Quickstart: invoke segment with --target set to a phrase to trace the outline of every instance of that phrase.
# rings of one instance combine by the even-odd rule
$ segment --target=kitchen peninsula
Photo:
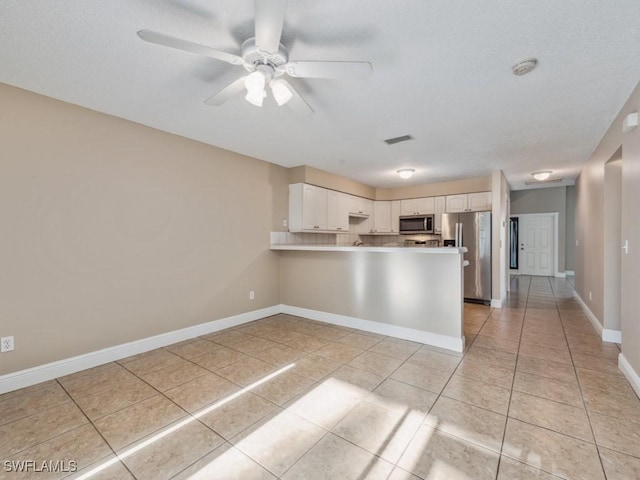
[[[279,244],[271,246],[271,250],[278,251],[281,258],[281,288],[285,313],[437,346],[460,352],[464,350],[463,319],[463,273],[465,248],[425,248]]]

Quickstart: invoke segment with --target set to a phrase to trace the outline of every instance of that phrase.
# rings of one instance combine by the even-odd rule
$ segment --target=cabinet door
[[[373,233],[374,226],[373,224],[374,218],[373,205],[374,201],[364,198],[360,198],[360,211],[370,216],[359,221],[356,226],[356,233],[361,234],[369,234]]]
[[[372,215],[372,210],[371,212],[372,206],[368,203],[373,202],[365,198],[352,195],[349,195],[349,212],[354,213],[360,215]]]
[[[401,210],[401,200],[391,201],[391,233],[399,233],[399,218]]]
[[[435,197],[434,202],[435,211],[434,212],[434,233],[441,233],[442,227],[442,214],[445,213],[446,203],[446,197],[442,196],[438,196],[440,197]]]
[[[327,205],[328,198],[327,194],[327,190],[323,188],[305,184],[303,188],[302,209],[302,226],[303,230],[327,230],[327,216],[328,212]]]
[[[462,194],[458,195],[452,195],[446,196],[446,213],[452,213],[463,212],[467,211],[467,194]]]
[[[346,195],[340,192],[329,190],[327,193],[327,229],[331,231],[348,231],[349,227],[348,212],[348,199]]]
[[[404,199],[400,201],[401,203],[400,208],[401,206],[401,215],[414,215],[418,213],[418,199]]]
[[[427,197],[423,198],[417,198],[417,210],[419,214],[434,214],[435,210],[434,203],[434,197]]]
[[[479,193],[472,193],[468,194],[468,211],[484,211],[491,210],[491,200],[492,192],[481,192]]]
[[[373,232],[376,233],[389,233],[391,230],[391,201],[374,201],[374,209]]]

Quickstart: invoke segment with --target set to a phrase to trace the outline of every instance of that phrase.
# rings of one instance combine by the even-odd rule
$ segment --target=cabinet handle
[[[316,229],[319,229],[319,226],[315,226],[312,228]]]
[[[337,227],[337,230],[342,230],[342,227]]]

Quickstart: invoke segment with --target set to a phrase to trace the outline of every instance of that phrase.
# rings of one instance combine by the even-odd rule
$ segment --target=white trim
[[[556,277],[561,278],[565,278],[566,276],[566,272],[557,272],[553,275]]]
[[[252,311],[173,331],[84,354],[12,373],[0,376],[0,394],[8,392],[101,365],[147,351],[179,342],[277,314],[281,312],[281,305],[276,305],[269,307]]]
[[[504,300],[500,299],[491,299],[491,305],[489,305],[493,308],[503,308],[504,302]]]
[[[635,371],[631,365],[624,356],[621,352],[618,357],[618,366],[625,376],[638,396],[640,396],[640,375]]]
[[[602,334],[602,340],[606,342],[621,344],[622,342],[622,332],[619,330],[603,329]]]
[[[565,275],[568,276],[575,276],[575,272],[571,270],[565,270]]]
[[[557,277],[564,278],[565,276],[563,272],[562,275],[559,271],[559,237],[559,212],[554,212],[550,214],[554,216],[554,276]]]
[[[347,316],[320,311],[287,305],[282,305],[282,313],[303,317],[331,324],[349,327],[370,332],[418,342],[459,352],[464,352],[465,337],[459,338],[433,333],[415,329]]]
[[[603,327],[600,323],[597,318],[577,293],[574,289],[573,295],[580,305],[588,318],[600,336],[604,335],[603,334]]]

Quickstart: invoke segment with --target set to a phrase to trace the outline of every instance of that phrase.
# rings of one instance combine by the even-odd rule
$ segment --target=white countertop
[[[456,248],[454,247],[393,247],[371,246],[343,246],[320,244],[316,245],[312,244],[272,244],[270,250],[293,251],[314,251],[337,252],[368,252],[391,253],[408,253],[431,254],[459,254],[467,252],[467,247]]]

